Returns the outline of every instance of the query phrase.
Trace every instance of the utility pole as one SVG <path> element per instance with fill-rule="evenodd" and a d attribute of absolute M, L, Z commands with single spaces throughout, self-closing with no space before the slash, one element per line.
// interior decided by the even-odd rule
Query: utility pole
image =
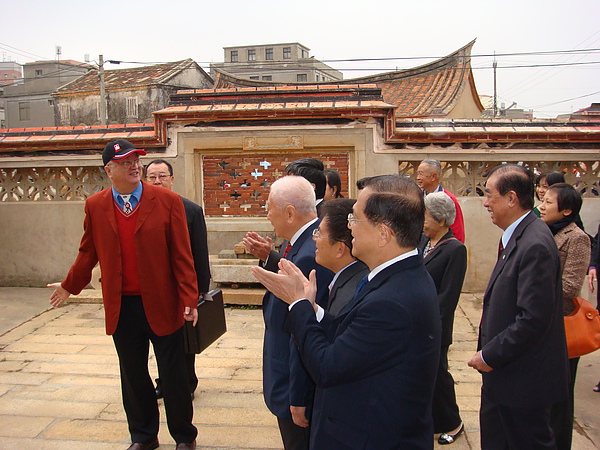
<path fill-rule="evenodd" d="M 107 109 L 106 96 L 104 76 L 104 62 L 103 55 L 99 55 L 99 70 L 100 92 L 100 117 L 101 125 L 107 125 Z"/>
<path fill-rule="evenodd" d="M 497 80 L 496 76 L 497 66 L 497 62 L 495 57 L 495 53 L 494 51 L 493 72 L 493 87 L 494 91 L 493 106 L 493 118 L 497 117 Z"/>

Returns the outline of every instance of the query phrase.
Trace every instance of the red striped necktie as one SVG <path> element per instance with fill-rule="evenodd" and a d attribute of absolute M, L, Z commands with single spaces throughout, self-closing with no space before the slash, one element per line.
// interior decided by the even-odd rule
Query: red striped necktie
<path fill-rule="evenodd" d="M 283 256 L 285 258 L 291 249 L 292 247 L 291 243 L 288 242 L 287 246 L 284 251 Z"/>

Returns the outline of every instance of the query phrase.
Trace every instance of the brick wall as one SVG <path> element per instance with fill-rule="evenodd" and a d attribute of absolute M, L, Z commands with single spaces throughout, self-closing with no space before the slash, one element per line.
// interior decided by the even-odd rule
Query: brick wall
<path fill-rule="evenodd" d="M 340 174 L 342 182 L 342 194 L 347 197 L 348 187 L 348 153 L 316 154 L 287 154 L 267 154 L 252 156 L 239 155 L 213 156 L 203 156 L 204 193 L 205 215 L 210 216 L 266 216 L 265 207 L 271 184 L 277 179 L 285 175 L 285 167 L 291 162 L 300 158 L 312 157 L 322 160 L 325 167 L 337 170 Z"/>

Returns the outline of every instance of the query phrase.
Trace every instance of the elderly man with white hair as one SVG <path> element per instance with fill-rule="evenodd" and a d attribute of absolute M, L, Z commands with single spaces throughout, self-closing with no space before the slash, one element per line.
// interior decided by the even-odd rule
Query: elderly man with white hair
<path fill-rule="evenodd" d="M 453 201 L 445 192 L 436 192 L 425 196 L 425 218 L 423 230 L 426 240 L 422 241 L 420 245 L 424 258 L 425 267 L 433 279 L 437 290 L 442 327 L 440 357 L 434 392 L 432 411 L 435 434 L 441 433 L 437 442 L 442 445 L 451 444 L 462 433 L 464 426 L 460 416 L 455 393 L 453 378 L 448 369 L 448 361 L 447 354 L 452 341 L 454 314 L 458 303 L 467 267 L 467 253 L 466 248 L 454 235 L 451 227 L 456 217 L 456 209 Z"/>
<path fill-rule="evenodd" d="M 423 190 L 424 196 L 437 192 L 444 192 L 451 198 L 455 206 L 456 216 L 454 221 L 450 226 L 456 239 L 463 243 L 465 242 L 465 230 L 463 214 L 459 203 L 456 197 L 451 192 L 444 188 L 441 183 L 442 171 L 442 166 L 439 161 L 431 159 L 424 159 L 418 167 L 416 174 L 416 179 L 417 183 Z"/>
<path fill-rule="evenodd" d="M 265 325 L 265 332 L 263 352 L 263 389 L 265 401 L 268 407 L 277 418 L 285 449 L 307 449 L 309 441 L 309 424 L 314 395 L 314 383 L 304 367 L 290 335 L 285 326 L 289 306 L 267 290 L 262 303 Z M 323 307 L 327 306 L 328 294 L 328 286 L 334 275 L 331 271 L 317 264 L 315 260 L 315 243 L 312 238 L 312 234 L 319 224 L 316 210 L 314 189 L 305 178 L 298 176 L 284 176 L 273 183 L 267 202 L 267 217 L 273 226 L 277 236 L 289 242 L 282 254 L 282 258 L 287 259 L 295 263 L 306 276 L 315 268 L 318 276 L 317 301 Z"/>

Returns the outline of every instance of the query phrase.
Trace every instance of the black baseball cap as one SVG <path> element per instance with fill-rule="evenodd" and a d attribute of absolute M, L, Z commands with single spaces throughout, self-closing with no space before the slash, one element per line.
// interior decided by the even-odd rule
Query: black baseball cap
<path fill-rule="evenodd" d="M 103 151 L 102 158 L 105 166 L 112 160 L 121 160 L 128 157 L 131 153 L 137 153 L 142 156 L 146 155 L 146 151 L 142 149 L 138 149 L 130 142 L 126 140 L 122 139 L 118 139 L 108 143 Z"/>

